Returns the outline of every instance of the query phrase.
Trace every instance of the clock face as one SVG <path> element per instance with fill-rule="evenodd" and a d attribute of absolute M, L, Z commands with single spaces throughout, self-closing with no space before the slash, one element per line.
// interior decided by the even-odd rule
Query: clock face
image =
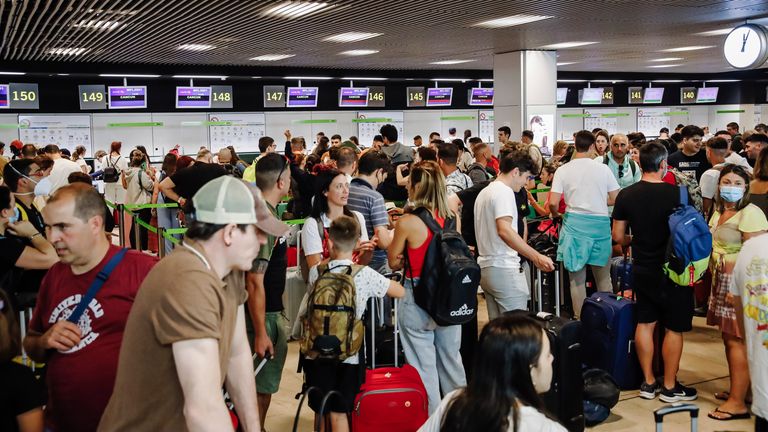
<path fill-rule="evenodd" d="M 761 26 L 752 24 L 748 24 L 736 28 L 727 36 L 723 48 L 724 54 L 727 61 L 733 68 L 742 69 L 755 68 L 760 66 L 765 62 L 768 55 L 768 40 L 765 29 Z"/>

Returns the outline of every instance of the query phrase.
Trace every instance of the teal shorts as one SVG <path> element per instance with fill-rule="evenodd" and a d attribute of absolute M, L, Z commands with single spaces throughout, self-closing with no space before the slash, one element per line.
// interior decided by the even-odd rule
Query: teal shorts
<path fill-rule="evenodd" d="M 288 348 L 286 330 L 287 321 L 282 312 L 267 312 L 265 319 L 265 325 L 267 333 L 271 340 L 274 348 L 274 355 L 265 365 L 256 377 L 257 392 L 261 394 L 273 394 L 277 393 L 279 389 L 284 365 L 286 360 Z M 253 350 L 254 334 L 252 320 L 248 317 L 247 321 L 248 338 Z M 258 365 L 262 359 L 257 357 L 254 363 L 254 370 Z"/>

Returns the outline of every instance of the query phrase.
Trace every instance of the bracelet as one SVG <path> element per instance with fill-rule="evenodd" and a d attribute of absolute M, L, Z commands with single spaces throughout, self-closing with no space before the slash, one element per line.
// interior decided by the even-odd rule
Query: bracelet
<path fill-rule="evenodd" d="M 37 236 L 42 236 L 42 233 L 38 232 L 36 232 L 36 233 L 29 237 L 31 241 L 33 239 Z"/>

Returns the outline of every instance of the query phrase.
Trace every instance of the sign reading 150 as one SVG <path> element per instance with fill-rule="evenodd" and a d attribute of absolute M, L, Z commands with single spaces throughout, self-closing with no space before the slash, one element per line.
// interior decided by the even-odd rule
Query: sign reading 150
<path fill-rule="evenodd" d="M 34 101 L 37 99 L 37 95 L 35 91 L 19 91 L 13 90 L 11 96 L 11 101 Z"/>

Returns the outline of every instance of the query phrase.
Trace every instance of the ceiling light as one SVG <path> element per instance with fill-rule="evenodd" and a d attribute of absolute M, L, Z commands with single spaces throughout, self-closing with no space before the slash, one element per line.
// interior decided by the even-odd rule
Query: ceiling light
<path fill-rule="evenodd" d="M 717 36 L 726 35 L 730 33 L 733 29 L 734 28 L 723 28 L 723 29 L 694 33 L 694 35 L 699 36 Z"/>
<path fill-rule="evenodd" d="M 387 80 L 387 78 L 377 77 L 344 77 L 340 79 L 342 80 L 363 81 L 383 81 Z"/>
<path fill-rule="evenodd" d="M 596 44 L 600 42 L 593 42 L 575 41 L 573 42 L 569 42 L 559 43 L 547 45 L 540 47 L 543 49 L 552 49 L 554 50 L 559 49 L 563 49 L 579 47 L 589 45 Z"/>
<path fill-rule="evenodd" d="M 598 83 L 617 83 L 624 82 L 624 80 L 612 80 L 608 79 L 610 80 L 592 80 L 589 82 Z"/>
<path fill-rule="evenodd" d="M 90 8 L 85 11 L 89 13 L 106 14 L 131 15 L 136 15 L 139 11 L 132 10 L 128 10 L 106 9 L 96 9 Z"/>
<path fill-rule="evenodd" d="M 24 72 L 16 72 L 4 71 L 0 71 L 0 75 L 26 75 L 26 73 Z"/>
<path fill-rule="evenodd" d="M 491 82 L 495 81 L 491 78 L 486 78 L 488 79 L 480 79 L 477 81 L 484 82 Z"/>
<path fill-rule="evenodd" d="M 317 12 L 322 9 L 328 7 L 333 7 L 327 3 L 317 2 L 285 1 L 265 11 L 263 15 L 268 16 L 290 19 L 298 18 L 304 16 Z"/>
<path fill-rule="evenodd" d="M 652 80 L 652 82 L 659 83 L 679 83 L 686 82 L 683 80 Z"/>
<path fill-rule="evenodd" d="M 485 21 L 472 25 L 476 27 L 497 28 L 510 27 L 552 18 L 554 16 L 547 16 L 533 15 L 519 14 L 516 15 L 500 18 Z"/>
<path fill-rule="evenodd" d="M 709 46 L 686 46 L 675 48 L 661 50 L 660 52 L 680 52 L 691 51 L 707 49 L 716 47 L 711 45 Z"/>
<path fill-rule="evenodd" d="M 60 76 L 68 76 L 71 74 L 67 73 L 58 73 L 55 75 Z"/>
<path fill-rule="evenodd" d="M 580 63 L 578 62 L 560 62 L 556 63 L 556 66 L 565 66 Z"/>
<path fill-rule="evenodd" d="M 430 81 L 437 82 L 443 81 L 448 82 L 463 82 L 470 81 L 470 79 L 462 78 L 432 78 L 434 79 L 430 79 Z"/>
<path fill-rule="evenodd" d="M 253 76 L 250 78 L 255 79 L 259 79 L 263 77 L 259 76 Z"/>
<path fill-rule="evenodd" d="M 557 82 L 570 83 L 575 83 L 584 82 L 587 80 L 579 79 L 557 79 Z"/>
<path fill-rule="evenodd" d="M 739 82 L 742 80 L 734 79 L 716 79 L 714 80 L 707 80 L 704 82 L 713 83 L 726 83 L 735 82 Z"/>
<path fill-rule="evenodd" d="M 203 51 L 210 50 L 216 48 L 215 46 L 206 44 L 182 44 L 177 47 L 177 49 L 181 50 L 196 51 Z"/>
<path fill-rule="evenodd" d="M 46 52 L 53 55 L 79 55 L 85 53 L 90 50 L 86 48 L 51 48 Z"/>
<path fill-rule="evenodd" d="M 347 32 L 324 38 L 323 41 L 343 43 L 353 42 L 360 41 L 376 37 L 383 35 L 382 33 L 376 33 L 354 32 Z"/>
<path fill-rule="evenodd" d="M 313 76 L 285 76 L 284 79 L 291 80 L 331 80 L 332 78 L 333 77 Z"/>
<path fill-rule="evenodd" d="M 683 60 L 683 58 L 677 57 L 668 57 L 666 58 L 662 58 L 652 59 L 648 61 L 651 62 L 659 62 L 672 61 L 676 61 Z"/>
<path fill-rule="evenodd" d="M 355 50 L 351 50 L 340 52 L 339 55 L 354 56 L 361 56 L 375 54 L 379 52 L 379 50 L 363 49 L 359 49 Z"/>
<path fill-rule="evenodd" d="M 257 61 L 277 61 L 293 57 L 296 55 L 292 54 L 266 54 L 264 55 L 263 55 L 251 58 L 248 60 Z"/>
<path fill-rule="evenodd" d="M 127 78 L 157 78 L 161 76 L 159 75 L 147 74 L 99 74 L 100 77 L 104 77 Z"/>
<path fill-rule="evenodd" d="M 665 68 L 678 67 L 683 65 L 681 64 L 667 64 L 663 65 L 656 65 L 648 66 L 648 68 Z"/>
<path fill-rule="evenodd" d="M 216 79 L 225 80 L 228 76 L 203 75 L 202 75 L 173 75 L 172 78 L 183 79 Z"/>
<path fill-rule="evenodd" d="M 430 64 L 437 65 L 450 65 L 466 63 L 476 61 L 474 60 L 460 60 L 457 59 L 453 60 L 447 60 L 431 62 Z"/>
<path fill-rule="evenodd" d="M 97 30 L 112 30 L 120 26 L 120 22 L 116 21 L 94 20 L 81 20 L 80 22 L 73 24 L 73 27 L 82 28 L 89 28 Z"/>

